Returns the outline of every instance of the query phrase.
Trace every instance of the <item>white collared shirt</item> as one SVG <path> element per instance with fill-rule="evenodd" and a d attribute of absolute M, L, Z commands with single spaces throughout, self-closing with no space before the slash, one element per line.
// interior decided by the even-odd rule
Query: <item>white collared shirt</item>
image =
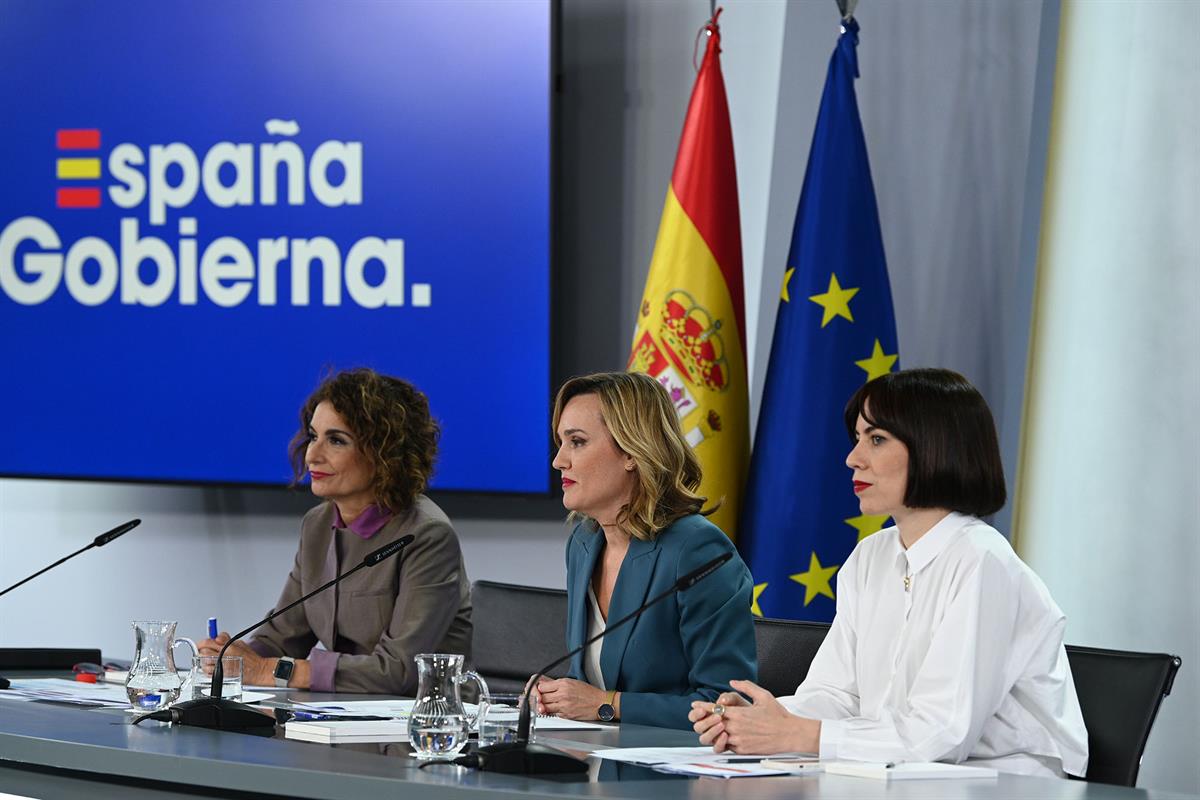
<path fill-rule="evenodd" d="M 792 713 L 822 721 L 819 753 L 824 760 L 985 762 L 1002 771 L 1036 774 L 1086 773 L 1087 735 L 1063 643 L 1065 618 L 1039 577 L 1018 558 L 1002 535 L 977 518 L 951 512 L 907 550 L 901 545 L 897 528 L 888 528 L 862 540 L 838 573 L 837 616 L 806 677 L 793 696 L 779 699 Z"/>

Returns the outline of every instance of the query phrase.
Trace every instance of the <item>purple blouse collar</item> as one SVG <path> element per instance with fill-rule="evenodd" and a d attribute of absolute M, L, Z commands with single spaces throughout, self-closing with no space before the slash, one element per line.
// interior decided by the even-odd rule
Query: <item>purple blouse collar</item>
<path fill-rule="evenodd" d="M 364 540 L 370 539 L 392 519 L 394 515 L 389 511 L 377 504 L 370 505 L 348 525 L 344 521 L 336 504 L 334 504 L 334 517 L 332 527 L 336 529 L 348 529 Z"/>

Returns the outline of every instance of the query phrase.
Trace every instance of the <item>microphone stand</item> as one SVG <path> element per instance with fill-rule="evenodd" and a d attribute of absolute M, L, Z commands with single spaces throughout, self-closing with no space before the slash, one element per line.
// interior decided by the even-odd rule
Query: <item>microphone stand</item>
<path fill-rule="evenodd" d="M 480 748 L 475 753 L 455 759 L 454 763 L 482 770 L 509 774 L 575 774 L 587 772 L 587 763 L 560 750 L 528 741 L 531 717 L 530 705 L 532 692 L 538 681 L 545 673 L 571 658 L 612 631 L 637 618 L 649 608 L 677 592 L 685 591 L 712 573 L 732 557 L 733 553 L 727 552 L 678 579 L 670 588 L 642 604 L 639 608 L 617 621 L 607 625 L 605 630 L 540 670 L 530 682 L 526 689 L 518 723 L 517 740 L 511 743 L 503 743 Z"/>
<path fill-rule="evenodd" d="M 0 597 L 48 571 L 94 547 L 101 547 L 141 524 L 141 519 L 133 519 L 97 536 L 92 542 L 76 551 L 1 591 Z M 0 689 L 6 689 L 10 687 L 10 681 L 0 675 Z"/>
<path fill-rule="evenodd" d="M 223 680 L 223 668 L 222 659 L 232 643 L 259 627 L 364 568 L 371 567 L 396 554 L 412 542 L 415 538 L 411 533 L 366 555 L 360 563 L 281 609 L 276 611 L 230 638 L 219 652 L 212 677 L 211 696 L 178 703 L 168 708 L 141 715 L 133 720 L 133 725 L 149 719 L 193 726 L 265 736 L 273 736 L 276 722 L 275 718 L 249 705 L 222 698 Z"/>

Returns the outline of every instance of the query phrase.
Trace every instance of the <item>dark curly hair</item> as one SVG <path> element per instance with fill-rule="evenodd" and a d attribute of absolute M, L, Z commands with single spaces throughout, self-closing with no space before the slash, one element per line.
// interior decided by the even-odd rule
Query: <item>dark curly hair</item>
<path fill-rule="evenodd" d="M 300 428 L 290 443 L 289 454 L 294 476 L 293 485 L 298 484 L 307 472 L 305 457 L 309 439 L 309 428 L 316 406 L 327 401 L 344 420 L 358 441 L 358 445 L 372 470 L 371 488 L 377 502 L 393 513 L 399 513 L 409 508 L 427 485 L 436 459 L 440 428 L 430 413 L 427 397 L 407 381 L 378 373 L 368 367 L 339 372 L 326 377 L 300 409 Z"/>

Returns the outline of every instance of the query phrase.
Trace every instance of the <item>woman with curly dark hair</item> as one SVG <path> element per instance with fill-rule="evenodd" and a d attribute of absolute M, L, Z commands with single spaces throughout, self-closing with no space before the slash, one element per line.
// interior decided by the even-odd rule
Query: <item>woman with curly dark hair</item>
<path fill-rule="evenodd" d="M 234 643 L 226 654 L 243 656 L 243 678 L 248 684 L 286 686 L 323 691 L 412 694 L 418 685 L 413 656 L 423 652 L 469 653 L 471 634 L 469 586 L 457 537 L 445 513 L 422 493 L 432 473 L 440 433 L 425 396 L 408 382 L 358 368 L 329 376 L 305 402 L 290 452 L 296 484 L 309 475 L 313 494 L 325 501 L 304 516 L 296 559 L 275 608 L 281 608 L 360 562 L 369 552 L 411 533 L 416 539 L 400 556 L 360 572 L 260 628 L 249 643 Z M 229 638 L 225 633 L 199 643 L 201 653 L 215 655 Z"/>

